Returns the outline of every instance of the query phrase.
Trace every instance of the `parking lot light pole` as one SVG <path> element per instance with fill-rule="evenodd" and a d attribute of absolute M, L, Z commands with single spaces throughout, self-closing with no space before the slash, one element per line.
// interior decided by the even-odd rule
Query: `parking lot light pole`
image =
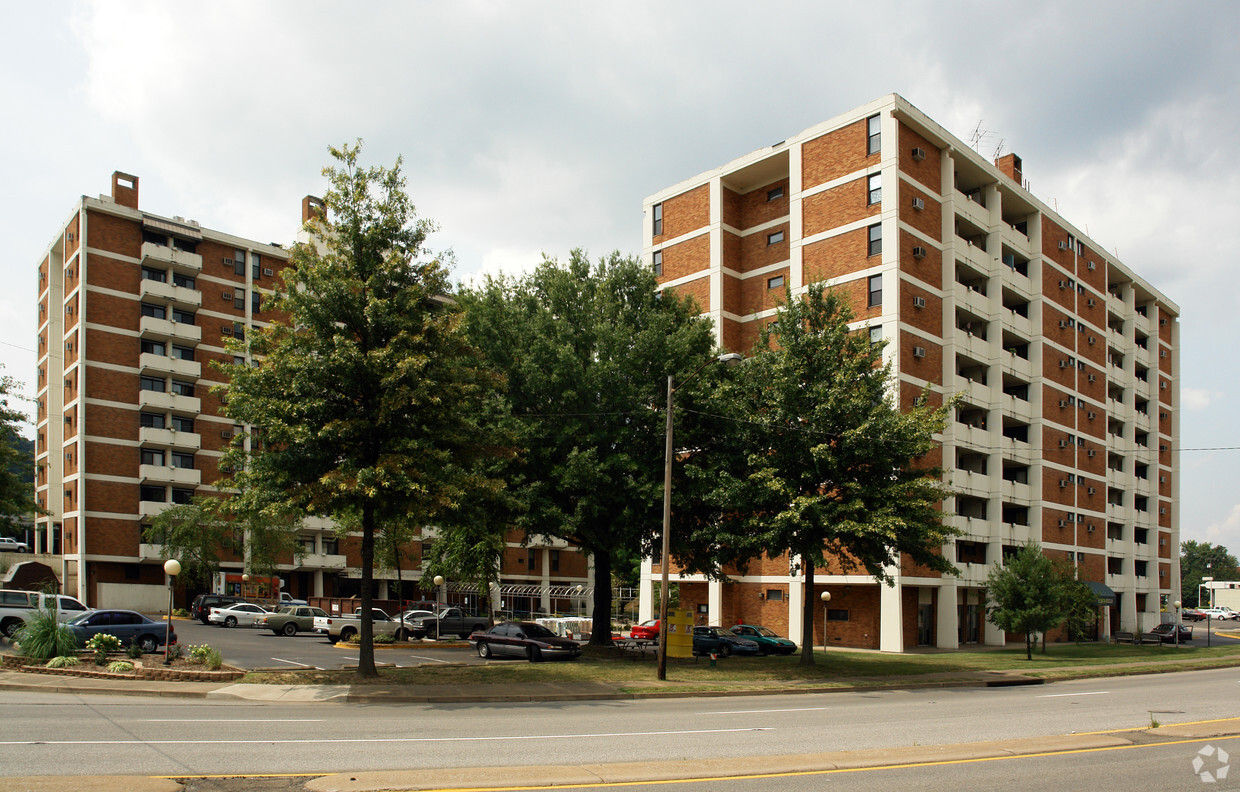
<path fill-rule="evenodd" d="M 1173 604 L 1175 611 L 1176 620 L 1174 630 L 1175 628 L 1175 644 L 1178 649 L 1179 645 L 1180 623 L 1180 614 L 1182 603 L 1180 600 L 1176 600 Z"/>
<path fill-rule="evenodd" d="M 831 594 L 827 591 L 823 591 L 820 596 L 823 605 L 824 621 L 824 630 L 823 635 L 824 653 L 827 647 L 827 633 L 828 611 L 827 605 L 831 599 Z"/>
<path fill-rule="evenodd" d="M 661 569 L 657 679 L 661 681 L 666 680 L 666 663 L 668 624 L 670 540 L 672 473 L 674 454 L 673 425 L 674 394 L 678 388 L 675 384 L 673 374 L 669 374 L 667 380 L 663 514 L 660 563 Z M 738 364 L 744 357 L 737 353 L 726 353 L 708 360 L 681 381 L 679 388 L 692 380 L 707 366 L 713 363 Z"/>
<path fill-rule="evenodd" d="M 173 585 L 175 577 L 181 570 L 181 565 L 176 559 L 170 559 L 164 563 L 164 570 L 168 577 L 169 603 L 167 615 L 165 642 L 165 657 L 163 663 L 165 665 L 170 665 L 170 648 L 171 622 L 173 606 Z"/>

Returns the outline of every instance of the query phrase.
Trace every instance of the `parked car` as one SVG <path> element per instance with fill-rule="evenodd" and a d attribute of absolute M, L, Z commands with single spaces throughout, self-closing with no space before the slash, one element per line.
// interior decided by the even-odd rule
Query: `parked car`
<path fill-rule="evenodd" d="M 146 653 L 153 653 L 165 644 L 165 632 L 169 629 L 167 623 L 156 621 L 136 612 L 127 610 L 96 610 L 83 613 L 70 620 L 66 625 L 82 646 L 93 636 L 100 633 L 107 633 L 120 639 L 123 645 L 136 644 Z M 168 638 L 169 644 L 177 644 L 177 638 L 174 628 Z"/>
<path fill-rule="evenodd" d="M 548 629 L 534 622 L 502 622 L 483 632 L 475 632 L 469 636 L 469 640 L 475 643 L 478 655 L 483 658 L 495 656 L 523 656 L 533 663 L 546 658 L 560 657 L 570 659 L 581 654 L 581 646 L 575 641 L 557 636 Z"/>
<path fill-rule="evenodd" d="M 1200 613 L 1211 619 L 1218 620 L 1235 620 L 1240 616 L 1237 612 L 1232 610 L 1228 607 L 1215 607 L 1201 610 Z"/>
<path fill-rule="evenodd" d="M 1159 636 L 1163 643 L 1177 643 L 1175 624 L 1171 623 L 1161 623 L 1153 628 L 1150 632 Z M 1179 627 L 1179 635 L 1178 642 L 1183 643 L 1190 642 L 1193 638 L 1193 627 L 1181 624 Z"/>
<path fill-rule="evenodd" d="M 759 645 L 755 641 L 735 635 L 728 631 L 716 626 L 695 626 L 693 630 L 693 654 L 698 655 L 716 654 L 725 657 L 732 654 L 745 655 L 756 655 L 760 653 Z"/>
<path fill-rule="evenodd" d="M 0 537 L 0 552 L 7 552 L 26 553 L 30 552 L 30 548 L 27 543 L 8 537 Z"/>
<path fill-rule="evenodd" d="M 197 619 L 203 624 L 209 624 L 210 609 L 225 607 L 236 603 L 245 602 L 243 598 L 236 596 L 213 594 L 201 594 L 196 597 L 191 605 L 190 612 L 191 617 Z"/>
<path fill-rule="evenodd" d="M 484 631 L 490 624 L 490 617 L 483 615 L 472 615 L 458 607 L 442 607 L 438 613 L 427 616 L 416 617 L 405 622 L 405 630 L 413 637 L 419 639 L 425 638 L 436 639 L 441 636 L 454 634 L 463 639 L 468 639 L 474 633 Z"/>
<path fill-rule="evenodd" d="M 361 609 L 351 614 L 342 614 L 334 615 L 325 613 L 321 616 L 316 616 L 313 621 L 315 632 L 327 636 L 334 641 L 349 641 L 351 637 L 361 634 Z M 381 608 L 371 608 L 371 627 L 373 636 L 388 635 L 392 636 L 397 640 L 406 640 L 409 632 L 409 624 L 390 617 Z"/>
<path fill-rule="evenodd" d="M 279 606 L 296 605 L 308 605 L 307 600 L 295 598 L 292 595 L 282 591 L 279 595 Z"/>
<path fill-rule="evenodd" d="M 10 638 L 25 624 L 28 617 L 37 608 L 56 609 L 58 621 L 66 622 L 90 609 L 76 599 L 67 595 L 52 595 L 22 590 L 0 590 L 0 632 Z"/>
<path fill-rule="evenodd" d="M 729 631 L 734 634 L 752 641 L 758 644 L 760 654 L 766 654 L 771 653 L 785 655 L 794 653 L 797 649 L 796 643 L 787 638 L 782 637 L 770 629 L 757 625 L 735 625 Z"/>
<path fill-rule="evenodd" d="M 660 631 L 660 619 L 652 619 L 641 623 L 632 627 L 630 633 L 631 638 L 637 640 L 658 640 Z"/>
<path fill-rule="evenodd" d="M 280 607 L 276 612 L 258 616 L 254 619 L 254 627 L 262 629 L 269 629 L 277 635 L 294 636 L 300 631 L 307 632 L 314 631 L 314 617 L 327 617 L 327 613 L 320 608 L 302 605 Z"/>
<path fill-rule="evenodd" d="M 212 607 L 207 620 L 213 624 L 222 625 L 226 627 L 254 627 L 257 617 L 269 615 L 269 611 L 262 607 L 248 602 L 242 602 L 222 607 Z"/>
<path fill-rule="evenodd" d="M 1181 613 L 1181 618 L 1186 621 L 1190 621 L 1194 622 L 1204 620 L 1208 617 L 1199 609 L 1186 609 Z"/>

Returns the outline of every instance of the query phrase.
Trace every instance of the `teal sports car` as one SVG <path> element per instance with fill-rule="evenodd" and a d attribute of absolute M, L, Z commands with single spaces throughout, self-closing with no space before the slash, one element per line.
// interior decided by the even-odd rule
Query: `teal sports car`
<path fill-rule="evenodd" d="M 785 655 L 794 653 L 797 649 L 797 645 L 789 639 L 779 636 L 771 630 L 762 626 L 745 624 L 731 627 L 729 631 L 738 636 L 748 639 L 757 643 L 761 654 L 778 654 Z"/>

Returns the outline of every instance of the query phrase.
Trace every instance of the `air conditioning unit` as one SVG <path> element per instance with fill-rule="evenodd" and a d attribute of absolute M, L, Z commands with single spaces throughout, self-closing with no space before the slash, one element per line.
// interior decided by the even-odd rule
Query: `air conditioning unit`
<path fill-rule="evenodd" d="M 1090 524 L 1087 528 L 1087 532 L 1092 534 L 1095 530 L 1095 526 L 1091 525 Z"/>
<path fill-rule="evenodd" d="M 1094 298 L 1088 298 L 1087 301 L 1087 306 L 1089 307 L 1093 307 L 1097 304 Z"/>
<path fill-rule="evenodd" d="M 1166 483 L 1166 477 L 1164 476 L 1160 476 L 1159 478 L 1159 482 L 1162 483 Z"/>
<path fill-rule="evenodd" d="M 1060 479 L 1059 482 L 1059 486 L 1062 490 L 1062 488 L 1066 488 L 1068 485 L 1068 481 L 1065 479 Z"/>
<path fill-rule="evenodd" d="M 221 293 L 222 300 L 231 301 L 233 298 L 233 292 L 225 291 Z"/>
<path fill-rule="evenodd" d="M 1159 577 L 1166 577 L 1167 570 L 1165 569 L 1160 569 L 1159 572 Z"/>
<path fill-rule="evenodd" d="M 1096 338 L 1092 336 L 1089 336 L 1088 340 L 1088 344 L 1091 345 L 1095 345 L 1096 343 Z"/>
<path fill-rule="evenodd" d="M 1096 413 L 1090 410 L 1087 414 L 1088 420 L 1092 420 L 1096 418 Z"/>
<path fill-rule="evenodd" d="M 1168 355 L 1167 350 L 1163 349 L 1165 350 L 1160 350 L 1160 358 L 1166 358 Z"/>
<path fill-rule="evenodd" d="M 1093 449 L 1089 449 L 1087 453 L 1087 456 L 1091 458 L 1095 457 L 1096 453 L 1097 452 Z"/>
<path fill-rule="evenodd" d="M 1094 487 L 1088 487 L 1087 492 L 1087 494 L 1092 495 L 1096 493 L 1096 488 Z"/>
<path fill-rule="evenodd" d="M 66 233 L 66 241 L 70 243 L 74 241 L 76 237 L 74 232 L 71 231 Z"/>
<path fill-rule="evenodd" d="M 914 197 L 912 200 L 912 205 L 913 209 L 919 211 L 924 210 L 925 206 L 923 199 L 919 197 Z"/>
<path fill-rule="evenodd" d="M 917 161 L 921 161 L 925 159 L 926 155 L 925 150 L 920 147 L 914 147 L 911 151 L 911 155 L 913 159 Z"/>
<path fill-rule="evenodd" d="M 1065 329 L 1069 327 L 1068 320 L 1064 320 L 1060 319 L 1058 324 L 1060 329 Z"/>
<path fill-rule="evenodd" d="M 1060 439 L 1059 442 L 1059 447 L 1061 448 L 1065 448 L 1069 446 L 1069 441 L 1064 439 Z"/>
<path fill-rule="evenodd" d="M 1160 384 L 1160 389 L 1162 390 L 1166 390 L 1167 388 L 1167 384 L 1165 381 L 1161 381 Z"/>
<path fill-rule="evenodd" d="M 221 334 L 224 335 L 231 336 L 233 329 L 231 325 L 222 325 L 221 328 Z"/>
<path fill-rule="evenodd" d="M 1168 320 L 1164 317 L 1163 317 L 1159 319 L 1159 324 L 1160 326 L 1164 326 L 1166 325 Z"/>
<path fill-rule="evenodd" d="M 1059 241 L 1058 246 L 1059 251 L 1065 251 L 1069 250 L 1069 243 L 1066 241 Z"/>
<path fill-rule="evenodd" d="M 1159 546 L 1166 546 L 1167 542 L 1166 538 L 1160 536 L 1159 541 Z"/>
<path fill-rule="evenodd" d="M 1093 271 L 1096 269 L 1096 265 L 1094 261 L 1089 261 L 1087 264 L 1087 268 L 1089 271 Z"/>
<path fill-rule="evenodd" d="M 235 265 L 235 260 L 231 258 L 226 257 L 222 259 L 225 266 L 232 267 Z"/>
<path fill-rule="evenodd" d="M 925 302 L 925 298 L 921 296 L 913 296 L 913 306 L 917 308 L 924 308 L 926 303 Z"/>
<path fill-rule="evenodd" d="M 262 271 L 264 276 L 273 276 L 274 272 L 273 268 L 268 268 L 264 267 Z"/>
<path fill-rule="evenodd" d="M 1062 278 L 1059 282 L 1059 288 L 1064 289 L 1069 288 L 1069 284 L 1067 280 L 1062 280 Z"/>
<path fill-rule="evenodd" d="M 1059 519 L 1058 522 L 1058 527 L 1063 528 L 1067 527 L 1067 521 L 1063 519 Z"/>
<path fill-rule="evenodd" d="M 926 348 L 919 346 L 914 346 L 913 351 L 914 357 L 919 358 L 924 358 L 926 354 Z"/>
<path fill-rule="evenodd" d="M 220 431 L 220 437 L 226 439 L 230 439 L 233 435 L 232 431 L 226 429 Z"/>
<path fill-rule="evenodd" d="M 1096 382 L 1096 375 L 1091 373 L 1092 374 L 1089 374 L 1087 378 L 1088 382 L 1092 383 Z"/>
<path fill-rule="evenodd" d="M 918 259 L 925 258 L 927 254 L 925 248 L 921 246 L 914 246 L 912 249 L 912 253 L 913 257 Z"/>
<path fill-rule="evenodd" d="M 1168 512 L 1167 511 L 1165 507 L 1160 507 L 1159 509 L 1159 513 L 1160 515 L 1164 515 Z"/>
<path fill-rule="evenodd" d="M 1069 406 L 1068 401 L 1065 399 L 1061 399 L 1060 401 L 1059 399 L 1059 404 L 1060 408 L 1065 408 Z"/>
<path fill-rule="evenodd" d="M 66 306 L 65 310 L 67 315 L 73 315 L 74 311 L 74 306 L 71 304 Z"/>

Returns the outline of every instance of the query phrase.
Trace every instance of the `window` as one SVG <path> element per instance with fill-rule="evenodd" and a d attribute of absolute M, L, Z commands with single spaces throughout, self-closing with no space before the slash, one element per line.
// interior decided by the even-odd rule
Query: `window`
<path fill-rule="evenodd" d="M 257 281 L 261 276 L 261 259 L 259 254 L 255 253 L 251 253 L 250 256 L 252 278 Z"/>
<path fill-rule="evenodd" d="M 140 501 L 162 502 L 166 502 L 166 490 L 163 486 L 140 485 Z"/>
<path fill-rule="evenodd" d="M 876 173 L 868 176 L 868 205 L 873 205 L 881 202 L 881 174 Z"/>
<path fill-rule="evenodd" d="M 767 280 L 767 288 L 770 289 L 784 288 L 784 276 L 782 275 L 772 277 Z"/>
<path fill-rule="evenodd" d="M 174 344 L 171 349 L 173 358 L 176 359 L 191 361 L 195 360 L 195 350 L 191 347 L 180 346 Z"/>
<path fill-rule="evenodd" d="M 652 235 L 658 236 L 663 234 L 663 208 L 661 203 L 652 206 Z"/>
<path fill-rule="evenodd" d="M 158 319 L 166 319 L 166 310 L 163 306 L 153 305 L 143 303 L 141 306 L 141 315 L 145 317 L 150 317 Z"/>
<path fill-rule="evenodd" d="M 255 316 L 261 312 L 261 294 L 254 290 L 251 294 L 251 306 L 252 312 Z"/>
<path fill-rule="evenodd" d="M 778 602 L 784 600 L 784 592 L 780 589 L 768 589 L 765 593 L 765 598 L 767 601 Z"/>
<path fill-rule="evenodd" d="M 196 289 L 196 282 L 195 278 L 190 276 L 174 273 L 173 276 L 173 282 L 175 286 L 190 289 Z"/>
<path fill-rule="evenodd" d="M 785 235 L 782 230 L 768 234 L 767 246 L 780 243 L 784 241 Z"/>
<path fill-rule="evenodd" d="M 560 565 L 560 555 L 559 551 L 554 549 L 549 551 L 550 559 L 550 567 L 552 572 L 558 572 Z"/>
<path fill-rule="evenodd" d="M 182 453 L 173 451 L 170 456 L 171 465 L 173 468 L 190 469 L 194 469 L 194 454 L 190 453 Z"/>
<path fill-rule="evenodd" d="M 874 307 L 881 306 L 882 302 L 882 277 L 880 273 L 879 275 L 873 275 L 868 278 L 868 307 Z"/>
<path fill-rule="evenodd" d="M 246 251 L 241 249 L 235 249 L 234 260 L 233 258 L 234 269 L 234 273 L 241 276 L 245 276 Z"/>
<path fill-rule="evenodd" d="M 785 192 L 783 185 L 771 189 L 767 191 L 767 197 L 766 199 L 768 202 L 780 199 L 784 196 Z"/>
<path fill-rule="evenodd" d="M 171 427 L 174 431 L 194 433 L 194 419 L 180 416 L 172 416 L 171 421 Z"/>
<path fill-rule="evenodd" d="M 322 546 L 324 554 L 338 554 L 338 539 L 334 538 L 322 537 Z"/>
<path fill-rule="evenodd" d="M 166 345 L 162 342 L 142 340 L 140 343 L 141 354 L 152 354 L 162 356 L 166 356 Z"/>
<path fill-rule="evenodd" d="M 165 460 L 164 453 L 158 450 L 142 449 L 140 452 L 140 464 L 147 465 L 163 466 Z"/>
<path fill-rule="evenodd" d="M 171 389 L 173 394 L 177 395 L 190 397 L 194 396 L 195 388 L 194 384 L 188 382 L 173 380 Z"/>
<path fill-rule="evenodd" d="M 296 541 L 299 549 L 304 555 L 311 555 L 315 554 L 315 539 L 312 535 L 311 537 L 298 537 Z"/>
<path fill-rule="evenodd" d="M 174 504 L 189 504 L 192 500 L 194 493 L 193 489 L 178 488 L 173 487 L 171 491 L 172 496 L 171 499 Z"/>
<path fill-rule="evenodd" d="M 172 319 L 174 322 L 192 325 L 196 324 L 194 312 L 186 311 L 174 308 L 172 312 Z"/>
<path fill-rule="evenodd" d="M 174 249 L 186 252 L 191 254 L 196 253 L 197 242 L 193 240 L 187 240 L 174 237 L 172 240 L 172 245 Z"/>
<path fill-rule="evenodd" d="M 165 421 L 163 415 L 143 412 L 139 415 L 141 427 L 160 429 L 165 428 Z"/>
<path fill-rule="evenodd" d="M 882 249 L 882 233 L 881 224 L 877 224 L 869 227 L 868 232 L 868 247 L 867 256 L 881 255 Z"/>
<path fill-rule="evenodd" d="M 654 273 L 657 277 L 661 277 L 663 274 L 663 252 L 659 250 L 653 252 L 653 269 Z"/>
<path fill-rule="evenodd" d="M 846 622 L 849 621 L 849 611 L 846 609 L 827 609 L 827 617 L 828 621 Z"/>
<path fill-rule="evenodd" d="M 146 267 L 142 267 L 142 279 L 163 283 L 167 283 L 167 275 L 164 271 Z"/>
<path fill-rule="evenodd" d="M 245 306 L 245 289 L 236 289 L 234 292 L 234 297 L 233 301 L 234 309 L 239 310 L 244 310 Z"/>
<path fill-rule="evenodd" d="M 880 116 L 877 115 L 867 118 L 867 155 L 878 154 L 881 150 L 881 135 Z"/>
<path fill-rule="evenodd" d="M 166 384 L 163 379 L 144 376 L 140 378 L 140 389 L 145 391 L 162 392 L 166 392 Z"/>
<path fill-rule="evenodd" d="M 245 330 L 243 324 L 236 321 L 233 325 L 233 337 L 239 341 L 243 341 L 245 337 Z"/>
<path fill-rule="evenodd" d="M 881 326 L 873 326 L 869 328 L 870 345 L 875 345 L 882 342 L 883 335 Z"/>
<path fill-rule="evenodd" d="M 533 548 L 529 548 L 527 551 L 527 568 L 532 571 L 536 569 L 538 565 L 537 550 Z"/>

